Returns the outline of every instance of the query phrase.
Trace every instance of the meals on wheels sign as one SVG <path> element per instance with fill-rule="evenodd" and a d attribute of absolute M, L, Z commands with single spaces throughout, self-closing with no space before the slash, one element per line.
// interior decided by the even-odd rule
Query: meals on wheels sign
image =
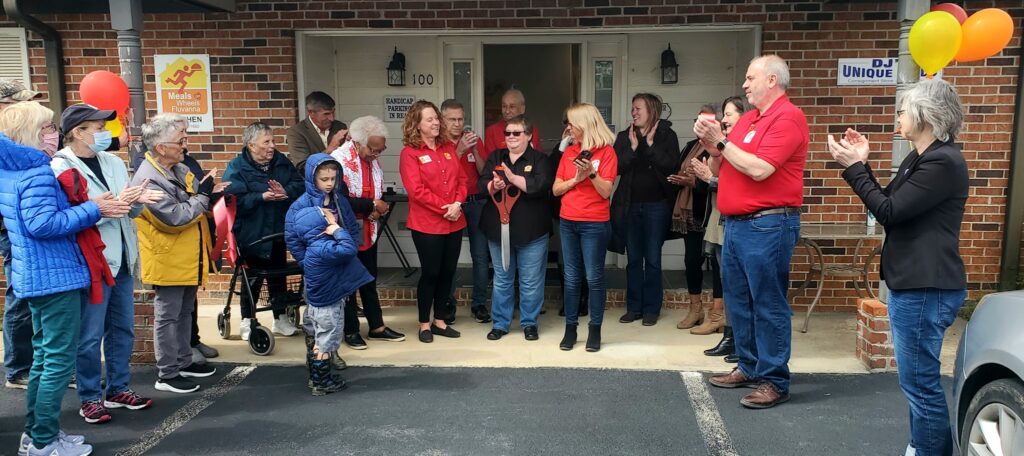
<path fill-rule="evenodd" d="M 154 55 L 157 91 L 157 113 L 170 113 L 184 115 L 189 121 L 188 132 L 206 132 L 213 131 L 213 119 L 211 91 L 209 55 L 202 54 L 194 55 Z"/>

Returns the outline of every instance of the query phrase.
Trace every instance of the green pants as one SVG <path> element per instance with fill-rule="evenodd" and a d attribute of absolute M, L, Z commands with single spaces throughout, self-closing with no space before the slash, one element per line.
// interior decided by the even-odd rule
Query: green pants
<path fill-rule="evenodd" d="M 76 290 L 26 299 L 32 315 L 33 333 L 32 343 L 34 354 L 29 380 L 25 431 L 37 448 L 42 448 L 57 439 L 62 401 L 74 370 L 80 331 L 81 313 L 81 292 Z"/>

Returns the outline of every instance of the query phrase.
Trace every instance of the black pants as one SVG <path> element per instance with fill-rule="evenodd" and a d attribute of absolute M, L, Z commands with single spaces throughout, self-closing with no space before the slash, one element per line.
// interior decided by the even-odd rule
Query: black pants
<path fill-rule="evenodd" d="M 384 326 L 382 312 L 376 286 L 378 248 L 376 242 L 369 249 L 356 253 L 358 258 L 374 280 L 359 288 L 358 292 L 362 303 L 363 311 L 370 329 L 373 330 Z M 344 335 L 359 333 L 360 325 L 357 313 L 357 305 L 355 293 L 347 298 L 344 311 Z"/>
<path fill-rule="evenodd" d="M 688 232 L 683 235 L 685 249 L 684 256 L 685 272 L 689 294 L 699 294 L 702 292 L 703 274 L 702 266 L 706 258 L 710 262 L 713 276 L 713 298 L 722 298 L 723 295 L 720 271 L 718 262 L 713 256 L 709 257 L 705 256 L 703 245 L 704 232 Z"/>
<path fill-rule="evenodd" d="M 269 269 L 282 268 L 287 262 L 287 255 L 286 244 L 282 241 L 271 244 L 271 254 L 269 259 L 261 258 L 255 255 L 246 255 L 245 260 L 250 269 Z M 244 305 L 240 303 L 242 318 L 253 318 L 253 310 L 259 297 L 264 279 L 250 276 L 249 281 L 249 287 L 252 297 L 243 292 L 243 297 L 251 305 Z M 287 276 L 267 278 L 269 297 L 283 295 L 287 289 Z M 283 309 L 273 309 L 274 319 L 284 313 Z"/>
<path fill-rule="evenodd" d="M 434 319 L 440 320 L 447 317 L 446 305 L 451 291 L 461 249 L 462 230 L 445 235 L 429 234 L 412 230 L 412 237 L 420 263 L 420 278 L 417 285 L 417 294 L 418 316 L 420 324 L 430 322 L 432 306 L 434 313 Z"/>

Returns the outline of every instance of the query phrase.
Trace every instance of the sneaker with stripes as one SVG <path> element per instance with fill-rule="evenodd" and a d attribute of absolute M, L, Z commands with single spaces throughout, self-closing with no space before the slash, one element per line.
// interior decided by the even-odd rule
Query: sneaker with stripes
<path fill-rule="evenodd" d="M 106 407 L 111 409 L 120 408 L 126 408 L 130 410 L 140 410 L 150 407 L 153 403 L 152 399 L 141 396 L 129 389 L 115 394 L 113 396 L 109 396 L 104 403 Z"/>
<path fill-rule="evenodd" d="M 79 412 L 79 414 L 88 424 L 101 424 L 110 421 L 112 417 L 101 400 L 93 400 L 89 401 L 83 402 Z"/>

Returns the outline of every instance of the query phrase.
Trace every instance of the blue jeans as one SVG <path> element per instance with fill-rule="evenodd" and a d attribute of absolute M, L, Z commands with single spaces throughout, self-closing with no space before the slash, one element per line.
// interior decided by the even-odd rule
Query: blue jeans
<path fill-rule="evenodd" d="M 32 347 L 35 352 L 27 389 L 25 433 L 30 437 L 37 448 L 45 447 L 57 438 L 62 400 L 68 388 L 70 377 L 74 373 L 79 331 L 70 329 L 80 327 L 81 290 L 75 290 L 55 294 L 25 299 L 32 313 L 33 331 Z"/>
<path fill-rule="evenodd" d="M 626 304 L 628 312 L 646 315 L 659 315 L 663 302 L 663 290 L 661 261 L 662 257 L 662 248 L 667 234 L 672 208 L 669 202 L 634 203 L 630 206 L 626 240 L 627 266 Z"/>
<path fill-rule="evenodd" d="M 791 257 L 800 232 L 800 215 L 774 214 L 747 220 L 726 219 L 721 269 L 727 317 L 733 329 L 739 369 L 746 377 L 772 383 L 781 392 L 788 393 L 790 381 L 789 361 L 791 354 L 791 321 L 792 311 L 787 298 Z"/>
<path fill-rule="evenodd" d="M 487 289 L 490 278 L 489 270 L 490 262 L 488 239 L 479 226 L 481 215 L 486 199 L 470 201 L 462 205 L 462 209 L 466 217 L 467 223 L 467 234 L 472 262 L 472 301 L 471 308 L 481 308 L 485 307 L 487 296 Z M 455 281 L 453 281 L 453 294 L 454 296 Z"/>
<path fill-rule="evenodd" d="M 4 363 L 6 379 L 10 380 L 17 376 L 28 374 L 32 365 L 33 357 L 32 339 L 33 333 L 31 312 L 26 301 L 17 297 L 11 282 L 11 261 L 8 247 L 3 262 L 3 271 L 8 283 L 5 293 L 5 300 L 3 322 Z M 4 234 L 0 242 L 6 242 L 8 237 Z"/>
<path fill-rule="evenodd" d="M 940 382 L 940 354 L 945 330 L 953 323 L 966 295 L 966 290 L 943 290 L 931 288 L 908 290 L 891 290 L 888 306 L 900 387 L 909 401 L 911 444 L 918 456 L 946 456 L 952 454 L 952 442 L 946 398 Z"/>
<path fill-rule="evenodd" d="M 88 291 L 82 293 L 81 306 L 81 331 L 76 365 L 78 394 L 82 402 L 102 399 L 101 379 L 103 372 L 101 360 L 101 344 L 106 365 L 106 396 L 110 397 L 129 388 L 130 371 L 129 367 L 134 341 L 134 311 L 133 292 L 134 280 L 128 268 L 122 267 L 113 287 L 103 286 L 103 303 L 90 305 Z"/>
<path fill-rule="evenodd" d="M 604 266 L 607 246 L 610 234 L 610 222 L 582 222 L 560 219 L 560 232 L 562 252 L 564 264 L 564 293 L 563 300 L 567 325 L 578 325 L 580 284 L 585 275 L 589 290 L 590 325 L 601 325 L 606 301 L 606 289 L 604 277 Z"/>
<path fill-rule="evenodd" d="M 528 326 L 535 326 L 544 300 L 545 270 L 549 235 L 545 234 L 540 238 L 520 246 L 511 246 L 510 251 L 509 269 L 505 270 L 502 265 L 500 242 L 489 241 L 490 256 L 495 259 L 494 268 L 495 272 L 492 297 L 492 306 L 493 328 L 508 332 L 514 309 L 514 284 L 517 270 L 519 275 L 520 303 L 520 326 L 524 328 Z"/>

